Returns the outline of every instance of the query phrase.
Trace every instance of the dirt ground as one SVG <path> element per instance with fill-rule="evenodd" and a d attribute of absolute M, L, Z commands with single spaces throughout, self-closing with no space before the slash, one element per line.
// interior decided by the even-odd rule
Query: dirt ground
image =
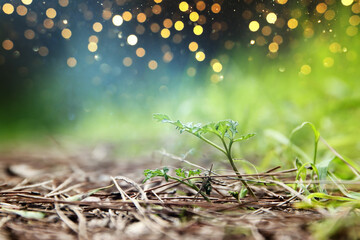
<path fill-rule="evenodd" d="M 309 227 L 311 223 L 321 220 L 324 214 L 315 210 L 302 210 L 294 208 L 293 203 L 299 200 L 283 187 L 272 184 L 267 186 L 266 184 L 254 186 L 258 201 L 248 196 L 239 202 L 228 194 L 229 190 L 237 187 L 238 181 L 233 178 L 212 178 L 213 186 L 210 203 L 199 197 L 197 193 L 185 187 L 156 178 L 143 185 L 143 169 L 159 167 L 159 161 L 150 158 L 143 160 L 124 163 L 116 161 L 98 161 L 87 155 L 57 156 L 53 154 L 9 153 L 0 155 L 0 239 L 200 239 L 314 239 Z M 276 169 L 262 175 L 260 179 L 273 179 L 275 175 L 283 180 L 294 178 L 294 172 Z M 98 188 L 104 188 L 98 191 L 91 191 Z"/>

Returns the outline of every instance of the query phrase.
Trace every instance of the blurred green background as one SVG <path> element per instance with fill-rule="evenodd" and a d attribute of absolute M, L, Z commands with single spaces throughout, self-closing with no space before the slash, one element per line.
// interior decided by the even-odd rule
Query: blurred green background
<path fill-rule="evenodd" d="M 65 64 L 59 64 L 55 61 L 64 61 L 62 55 L 72 56 L 70 43 L 59 41 L 54 49 L 55 57 L 40 60 L 24 50 L 25 59 L 13 57 L 13 53 L 1 49 L 3 62 L 0 66 L 2 76 L 0 131 L 1 150 L 6 151 L 30 147 L 56 147 L 58 142 L 67 149 L 86 147 L 94 148 L 99 144 L 110 144 L 114 147 L 115 155 L 120 158 L 132 158 L 142 156 L 150 156 L 152 152 L 163 148 L 176 155 L 181 155 L 194 148 L 196 157 L 203 159 L 211 158 L 213 152 L 191 136 L 181 136 L 171 127 L 155 122 L 152 118 L 152 113 L 163 113 L 185 122 L 211 122 L 229 118 L 239 121 L 241 133 L 255 132 L 257 136 L 236 149 L 238 155 L 253 161 L 260 169 L 276 165 L 292 166 L 295 155 L 279 140 L 283 137 L 288 137 L 293 129 L 305 121 L 313 122 L 325 140 L 341 154 L 355 161 L 359 161 L 360 139 L 360 104 L 359 59 L 360 45 L 358 30 L 359 2 L 343 2 L 325 1 L 326 8 L 324 12 L 317 1 L 305 1 L 306 3 L 289 3 L 266 6 L 260 1 L 247 1 L 251 3 L 237 3 L 242 10 L 249 9 L 255 13 L 251 19 L 239 19 L 240 28 L 232 27 L 230 23 L 226 34 L 221 35 L 217 40 L 208 45 L 206 36 L 199 40 L 208 59 L 200 63 L 190 55 L 182 55 L 180 50 L 187 49 L 187 44 L 174 51 L 174 60 L 166 65 L 159 63 L 158 70 L 141 72 L 142 66 L 133 64 L 131 69 L 138 71 L 135 75 L 129 70 L 123 70 L 120 76 L 95 77 L 88 62 L 71 69 Z M 313 134 L 309 128 L 293 136 L 293 141 L 311 156 L 313 149 Z M 1 13 L 1 41 L 10 37 L 15 22 L 20 20 Z M 254 17 L 262 26 L 269 26 L 273 29 L 270 37 L 262 32 L 251 33 L 247 26 Z M 285 20 L 285 27 L 277 28 L 265 21 L 268 11 L 273 11 Z M 269 45 L 276 34 L 284 37 L 278 51 L 271 51 Z M 288 29 L 286 21 L 295 17 L 300 25 L 295 29 Z M 212 58 L 222 63 L 222 71 L 214 73 Z M 268 10 L 258 18 L 255 10 L 261 3 Z M 329 154 L 328 149 L 320 144 L 320 156 L 326 158 Z M 30 61 L 36 66 L 28 67 L 25 75 L 19 70 L 19 66 L 28 65 Z M 143 40 L 155 44 L 154 35 L 142 36 Z M 129 79 L 129 84 L 113 83 L 116 78 Z M 220 1 L 223 10 L 236 6 Z M 325 15 L 328 10 L 334 11 L 335 17 L 326 19 Z M 29 42 L 20 46 L 25 49 L 33 47 Z M 53 31 L 51 39 L 60 37 Z M 120 11 L 126 10 L 126 0 Z M 162 6 L 165 12 L 167 6 L 165 1 Z M 19 45 L 23 40 L 15 38 Z M 170 41 L 157 36 L 163 42 Z M 234 44 L 231 48 L 225 46 L 230 43 Z M 226 22 L 227 15 L 221 17 Z M 108 55 L 103 53 L 103 60 Z"/>

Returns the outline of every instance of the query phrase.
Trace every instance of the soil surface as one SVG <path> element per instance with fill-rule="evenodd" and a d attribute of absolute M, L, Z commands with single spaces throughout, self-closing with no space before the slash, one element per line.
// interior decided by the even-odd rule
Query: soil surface
<path fill-rule="evenodd" d="M 274 179 L 284 181 L 294 178 L 294 172 L 277 169 L 255 176 L 246 177 L 257 180 L 257 184 L 252 185 L 258 199 L 254 199 L 248 196 L 239 201 L 230 195 L 229 191 L 236 189 L 241 185 L 235 177 L 215 176 L 199 179 L 199 186 L 206 181 L 211 181 L 213 187 L 209 202 L 205 201 L 200 194 L 186 187 L 157 178 L 152 179 L 145 184 L 142 183 L 144 169 L 160 167 L 160 162 L 154 158 L 124 163 L 118 161 L 96 160 L 91 155 L 58 156 L 51 154 L 43 154 L 17 153 L 15 154 L 1 154 L 0 159 L 0 239 L 149 239 L 314 239 L 309 227 L 311 223 L 321 220 L 323 215 L 314 210 L 301 210 L 293 207 L 294 202 L 301 201 L 281 185 L 267 184 Z"/>

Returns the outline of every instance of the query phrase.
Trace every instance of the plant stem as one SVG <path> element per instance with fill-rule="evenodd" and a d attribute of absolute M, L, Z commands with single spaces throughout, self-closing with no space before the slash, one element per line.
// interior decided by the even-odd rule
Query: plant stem
<path fill-rule="evenodd" d="M 241 182 L 247 189 L 249 193 L 253 198 L 257 200 L 257 198 L 253 191 L 243 178 L 237 168 L 231 155 L 231 150 L 233 142 L 234 141 L 230 140 L 229 147 L 227 148 L 225 141 L 222 141 L 225 147 L 225 149 L 227 149 L 226 155 L 235 173 L 238 177 Z"/>
<path fill-rule="evenodd" d="M 211 202 L 211 200 L 201 191 L 200 190 L 196 185 L 191 183 L 187 183 L 184 181 L 178 178 L 174 177 L 168 175 L 169 178 L 179 182 L 193 189 L 202 195 L 202 196 L 207 202 Z"/>
<path fill-rule="evenodd" d="M 207 143 L 214 147 L 222 152 L 226 155 L 227 153 L 224 149 L 219 146 L 206 138 L 200 135 L 198 136 L 199 135 L 194 135 L 196 136 Z"/>

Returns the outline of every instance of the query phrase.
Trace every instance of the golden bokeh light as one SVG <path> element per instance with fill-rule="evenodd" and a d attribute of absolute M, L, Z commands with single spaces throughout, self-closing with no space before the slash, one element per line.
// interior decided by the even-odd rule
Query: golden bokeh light
<path fill-rule="evenodd" d="M 335 53 L 340 53 L 342 50 L 341 45 L 339 43 L 335 42 L 334 42 L 330 44 L 329 47 L 330 52 Z"/>
<path fill-rule="evenodd" d="M 70 39 L 72 35 L 72 34 L 71 30 L 67 28 L 66 28 L 62 30 L 61 33 L 62 37 L 65 39 Z"/>
<path fill-rule="evenodd" d="M 59 0 L 58 2 L 61 7 L 67 7 L 69 4 L 69 0 Z"/>
<path fill-rule="evenodd" d="M 98 47 L 97 43 L 93 42 L 89 42 L 88 46 L 88 50 L 91 52 L 96 52 L 98 48 Z"/>
<path fill-rule="evenodd" d="M 51 19 L 45 19 L 43 23 L 43 25 L 46 29 L 50 29 L 54 27 L 54 21 Z"/>
<path fill-rule="evenodd" d="M 104 20 L 108 20 L 111 19 L 112 15 L 112 11 L 109 9 L 104 9 L 102 13 L 102 17 Z"/>
<path fill-rule="evenodd" d="M 217 61 L 218 62 L 216 62 L 213 64 L 212 65 L 213 71 L 218 73 L 222 71 L 223 67 L 221 63 Z"/>
<path fill-rule="evenodd" d="M 252 21 L 249 23 L 249 27 L 250 31 L 255 32 L 259 30 L 260 26 L 258 22 L 256 21 Z"/>
<path fill-rule="evenodd" d="M 283 37 L 279 35 L 277 35 L 273 37 L 273 42 L 275 42 L 279 45 L 283 43 Z"/>
<path fill-rule="evenodd" d="M 166 28 L 164 28 L 163 30 L 162 28 L 160 35 L 161 33 L 162 38 L 164 38 L 165 39 L 170 37 L 170 30 Z"/>
<path fill-rule="evenodd" d="M 9 3 L 5 3 L 2 8 L 2 9 L 4 12 L 4 13 L 9 15 L 13 13 L 14 11 L 14 7 L 13 5 Z"/>
<path fill-rule="evenodd" d="M 158 63 L 154 60 L 150 60 L 152 61 L 149 61 L 148 65 L 149 69 L 153 70 L 157 69 L 158 65 Z"/>
<path fill-rule="evenodd" d="M 56 10 L 53 8 L 48 8 L 46 11 L 46 16 L 51 19 L 55 18 L 57 14 Z"/>
<path fill-rule="evenodd" d="M 9 51 L 9 50 L 13 49 L 14 45 L 14 44 L 11 40 L 7 39 L 2 42 L 2 46 L 4 49 Z"/>
<path fill-rule="evenodd" d="M 29 40 L 31 40 L 35 38 L 35 32 L 33 30 L 29 29 L 27 29 L 24 33 L 25 38 Z"/>
<path fill-rule="evenodd" d="M 146 53 L 145 49 L 143 48 L 137 48 L 136 51 L 136 55 L 141 58 L 142 57 L 144 57 Z"/>
<path fill-rule="evenodd" d="M 188 3 L 184 1 L 182 1 L 179 5 L 179 7 L 180 11 L 184 12 L 188 11 L 189 7 Z"/>
<path fill-rule="evenodd" d="M 357 35 L 358 33 L 358 28 L 355 26 L 348 26 L 346 29 L 346 34 L 351 37 L 353 37 Z"/>
<path fill-rule="evenodd" d="M 196 8 L 200 11 L 204 11 L 206 7 L 206 5 L 204 1 L 198 1 L 196 4 Z"/>
<path fill-rule="evenodd" d="M 171 28 L 173 25 L 173 23 L 171 19 L 167 18 L 165 20 L 164 18 L 163 25 L 165 28 Z"/>
<path fill-rule="evenodd" d="M 155 3 L 161 3 L 163 1 L 161 0 L 154 0 Z"/>
<path fill-rule="evenodd" d="M 147 17 L 146 17 L 145 13 L 139 13 L 137 16 L 137 21 L 140 23 L 144 23 L 145 22 Z"/>
<path fill-rule="evenodd" d="M 72 68 L 76 66 L 77 64 L 77 60 L 73 57 L 71 57 L 67 59 L 67 65 Z"/>
<path fill-rule="evenodd" d="M 351 0 L 341 0 L 341 3 L 345 6 L 349 6 L 355 1 Z"/>
<path fill-rule="evenodd" d="M 199 47 L 197 42 L 191 42 L 188 47 L 191 52 L 194 52 L 198 50 L 198 46 Z"/>
<path fill-rule="evenodd" d="M 163 61 L 166 63 L 168 63 L 172 61 L 174 56 L 172 52 L 168 51 L 163 55 Z"/>
<path fill-rule="evenodd" d="M 193 22 L 195 22 L 199 20 L 199 14 L 196 12 L 191 12 L 189 16 L 189 19 Z"/>
<path fill-rule="evenodd" d="M 174 28 L 178 31 L 180 31 L 184 29 L 184 23 L 181 21 L 176 21 L 174 25 Z"/>
<path fill-rule="evenodd" d="M 352 5 L 352 9 L 351 9 L 353 13 L 357 14 L 360 13 L 360 2 L 358 2 Z"/>
<path fill-rule="evenodd" d="M 138 39 L 136 35 L 132 34 L 130 35 L 129 35 L 127 39 L 127 43 L 132 46 L 136 45 L 138 41 Z"/>
<path fill-rule="evenodd" d="M 302 65 L 300 69 L 300 73 L 304 75 L 309 75 L 311 73 L 312 69 L 309 65 L 305 64 L 306 65 Z"/>
<path fill-rule="evenodd" d="M 287 24 L 290 29 L 295 29 L 298 25 L 298 21 L 294 18 L 292 18 L 288 20 Z"/>
<path fill-rule="evenodd" d="M 355 26 L 359 25 L 360 21 L 360 16 L 358 15 L 354 15 L 350 17 L 349 20 L 350 25 Z"/>
<path fill-rule="evenodd" d="M 275 13 L 271 12 L 268 14 L 267 14 L 266 18 L 267 22 L 271 24 L 275 24 L 275 23 L 277 19 L 277 15 Z"/>
<path fill-rule="evenodd" d="M 272 30 L 270 26 L 264 26 L 261 31 L 264 36 L 269 36 L 272 32 Z"/>
<path fill-rule="evenodd" d="M 201 62 L 205 60 L 205 56 L 206 57 L 204 52 L 202 51 L 198 51 L 197 53 L 196 51 L 195 57 L 197 61 Z"/>
<path fill-rule="evenodd" d="M 282 5 L 287 3 L 289 1 L 287 0 L 276 0 L 276 3 L 281 4 L 282 4 Z"/>
<path fill-rule="evenodd" d="M 20 16 L 24 16 L 28 13 L 28 9 L 24 6 L 23 5 L 19 5 L 16 9 L 17 14 Z"/>
<path fill-rule="evenodd" d="M 123 20 L 126 21 L 131 21 L 132 17 L 132 15 L 129 11 L 125 11 L 122 15 Z"/>
<path fill-rule="evenodd" d="M 331 57 L 326 57 L 323 61 L 324 68 L 325 67 L 329 68 L 332 67 L 334 64 L 334 59 Z"/>
<path fill-rule="evenodd" d="M 327 4 L 323 3 L 319 3 L 318 5 L 317 3 L 316 10 L 317 12 L 321 14 L 325 13 L 327 9 Z"/>
<path fill-rule="evenodd" d="M 103 25 L 99 22 L 95 22 L 93 25 L 93 30 L 96 32 L 101 32 L 103 28 Z"/>
<path fill-rule="evenodd" d="M 150 30 L 155 33 L 159 32 L 160 30 L 160 25 L 156 23 L 152 23 L 150 26 Z"/>
<path fill-rule="evenodd" d="M 201 35 L 203 32 L 203 27 L 200 25 L 196 25 L 193 29 L 194 34 L 197 35 Z"/>
<path fill-rule="evenodd" d="M 94 35 L 91 35 L 89 38 L 89 42 L 93 42 L 97 44 L 99 41 L 98 37 Z"/>
<path fill-rule="evenodd" d="M 24 5 L 30 5 L 33 1 L 34 0 L 21 0 Z"/>
<path fill-rule="evenodd" d="M 40 56 L 44 57 L 48 55 L 49 53 L 49 49 L 47 47 L 43 46 L 40 47 L 38 52 Z"/>
<path fill-rule="evenodd" d="M 161 6 L 159 5 L 154 5 L 152 8 L 152 12 L 156 15 L 160 14 L 162 10 Z"/>
<path fill-rule="evenodd" d="M 273 42 L 269 44 L 268 48 L 271 53 L 276 53 L 279 49 L 279 45 L 275 42 Z"/>
<path fill-rule="evenodd" d="M 119 15 L 114 15 L 112 19 L 112 24 L 113 22 L 114 26 L 121 26 L 123 23 L 123 18 Z"/>
<path fill-rule="evenodd" d="M 221 11 L 221 7 L 220 4 L 216 3 L 214 3 L 211 7 L 211 11 L 216 14 L 220 12 Z"/>
<path fill-rule="evenodd" d="M 130 67 L 131 66 L 133 62 L 132 58 L 128 57 L 125 57 L 123 60 L 123 65 L 127 67 Z"/>
<path fill-rule="evenodd" d="M 334 10 L 329 10 L 325 12 L 324 17 L 325 19 L 329 21 L 334 19 L 336 14 Z"/>

